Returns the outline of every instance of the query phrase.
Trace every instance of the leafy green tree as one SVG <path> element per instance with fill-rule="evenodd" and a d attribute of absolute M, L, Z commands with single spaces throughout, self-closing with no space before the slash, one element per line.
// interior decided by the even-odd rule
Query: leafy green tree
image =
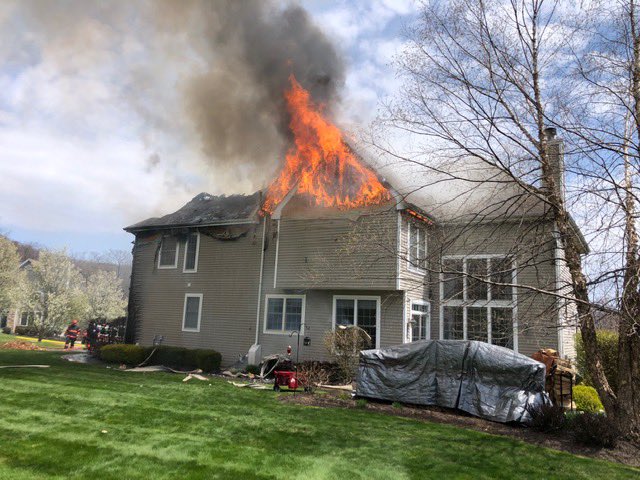
<path fill-rule="evenodd" d="M 122 288 L 121 281 L 118 277 L 116 272 L 99 270 L 89 276 L 86 283 L 85 291 L 87 299 L 87 317 L 91 319 L 97 318 L 111 320 L 125 315 L 125 311 L 127 303 Z"/>
<path fill-rule="evenodd" d="M 18 270 L 20 259 L 17 248 L 13 242 L 0 234 L 0 313 L 1 313 L 15 303 L 16 291 L 19 284 L 22 273 Z"/>

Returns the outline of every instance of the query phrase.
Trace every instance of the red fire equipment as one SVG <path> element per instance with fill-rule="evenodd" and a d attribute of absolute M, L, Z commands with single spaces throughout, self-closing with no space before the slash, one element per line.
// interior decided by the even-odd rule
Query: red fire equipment
<path fill-rule="evenodd" d="M 298 388 L 300 384 L 300 380 L 297 372 L 293 371 L 274 371 L 274 391 L 280 391 L 281 387 L 288 387 L 288 389 L 294 391 Z"/>

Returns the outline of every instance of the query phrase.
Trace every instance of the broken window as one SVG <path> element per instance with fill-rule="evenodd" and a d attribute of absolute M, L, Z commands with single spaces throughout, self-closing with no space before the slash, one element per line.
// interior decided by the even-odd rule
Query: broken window
<path fill-rule="evenodd" d="M 369 297 L 350 296 L 346 297 L 334 297 L 334 318 L 336 327 L 343 326 L 358 326 L 368 334 L 371 338 L 372 346 L 376 346 L 379 344 L 378 337 L 379 308 L 380 302 L 379 297 Z"/>
<path fill-rule="evenodd" d="M 198 232 L 193 232 L 188 235 L 185 244 L 184 272 L 197 272 L 197 266 L 199 250 L 199 241 L 200 237 Z"/>
<path fill-rule="evenodd" d="M 177 266 L 178 249 L 179 249 L 177 238 L 170 236 L 166 236 L 162 238 L 158 262 L 158 268 L 176 268 Z"/>
<path fill-rule="evenodd" d="M 202 306 L 202 302 L 203 294 L 186 294 L 185 299 L 182 331 L 192 331 L 196 332 L 200 330 L 200 325 Z"/>
<path fill-rule="evenodd" d="M 426 269 L 426 234 L 425 229 L 418 226 L 412 222 L 410 222 L 408 227 L 409 231 L 409 241 L 408 250 L 409 254 L 408 259 L 410 269 L 416 269 L 421 271 Z"/>
<path fill-rule="evenodd" d="M 288 333 L 292 331 L 300 331 L 303 325 L 304 309 L 304 296 L 282 295 L 284 296 L 267 296 L 266 313 L 265 326 L 264 330 L 268 333 Z"/>
<path fill-rule="evenodd" d="M 511 257 L 492 255 L 459 258 L 444 258 L 442 262 L 443 273 L 441 282 L 442 302 L 443 306 L 441 322 L 442 326 L 441 339 L 464 339 L 481 341 L 510 348 L 517 349 L 516 320 L 514 316 L 515 298 L 515 268 Z"/>

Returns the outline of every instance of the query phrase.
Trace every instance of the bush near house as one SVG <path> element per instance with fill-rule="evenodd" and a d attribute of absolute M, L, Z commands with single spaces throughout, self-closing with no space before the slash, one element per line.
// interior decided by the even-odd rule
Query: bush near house
<path fill-rule="evenodd" d="M 210 372 L 219 370 L 221 359 L 221 354 L 215 350 L 197 349 L 188 349 L 180 347 L 159 346 L 148 363 L 158 365 L 164 365 L 175 368 L 202 369 L 203 371 Z M 137 345 L 123 344 L 115 344 L 102 346 L 99 353 L 100 357 L 103 361 L 114 363 L 121 363 L 132 366 L 138 365 L 144 361 L 151 353 L 155 347 L 142 347 Z"/>
<path fill-rule="evenodd" d="M 615 448 L 619 437 L 619 433 L 615 425 L 605 414 L 599 413 L 586 413 L 572 415 L 569 423 L 569 427 L 576 442 L 580 443 L 587 446 L 601 448 Z"/>
<path fill-rule="evenodd" d="M 604 410 L 604 408 L 600 400 L 597 392 L 593 387 L 585 385 L 578 385 L 573 388 L 573 399 L 576 405 L 577 410 L 592 413 L 597 413 Z"/>
<path fill-rule="evenodd" d="M 560 430 L 565 426 L 566 422 L 564 411 L 561 405 L 551 404 L 546 404 L 528 409 L 532 419 L 530 425 L 532 429 L 545 433 L 552 433 Z"/>
<path fill-rule="evenodd" d="M 602 360 L 604 371 L 611 387 L 615 391 L 617 388 L 617 380 L 618 376 L 617 367 L 618 341 L 618 334 L 614 332 L 599 329 L 596 333 L 598 345 Z M 577 333 L 576 338 L 577 368 L 580 374 L 583 375 L 583 383 L 590 386 L 594 386 L 587 370 L 585 358 L 585 352 L 581 336 Z"/>
<path fill-rule="evenodd" d="M 138 365 L 143 362 L 149 353 L 147 349 L 138 345 L 120 344 L 113 344 L 111 345 L 105 345 L 100 348 L 99 353 L 101 359 L 106 362 L 113 363 L 117 363 L 131 365 Z"/>

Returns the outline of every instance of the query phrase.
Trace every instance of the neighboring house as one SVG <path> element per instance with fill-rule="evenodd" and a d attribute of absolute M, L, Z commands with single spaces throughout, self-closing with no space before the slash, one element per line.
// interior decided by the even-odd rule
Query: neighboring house
<path fill-rule="evenodd" d="M 0 315 L 0 328 L 6 327 L 10 328 L 13 334 L 15 331 L 16 327 L 25 327 L 33 324 L 34 321 L 32 313 L 15 306 L 12 306 L 4 311 L 4 315 Z M 28 258 L 19 265 L 19 269 L 26 271 L 28 277 L 32 267 L 32 259 Z"/>
<path fill-rule="evenodd" d="M 338 325 L 357 325 L 369 333 L 376 348 L 422 339 L 476 339 L 511 348 L 529 356 L 541 348 L 554 348 L 567 357 L 575 357 L 576 310 L 573 301 L 539 293 L 540 289 L 568 295 L 568 271 L 563 261 L 562 244 L 543 204 L 485 167 L 475 168 L 466 163 L 448 166 L 447 179 L 457 167 L 456 179 L 449 185 L 436 180 L 433 172 L 419 175 L 396 166 L 386 174 L 393 199 L 382 205 L 345 210 L 309 206 L 304 197 L 292 191 L 271 214 L 261 213 L 262 194 L 221 196 L 199 194 L 177 212 L 160 218 L 152 218 L 124 228 L 135 235 L 129 315 L 129 338 L 147 346 L 162 337 L 164 344 L 218 350 L 228 365 L 257 344 L 261 356 L 284 352 L 289 344 L 296 349 L 296 330 L 308 341 L 300 341 L 300 359 L 326 359 L 323 337 Z M 562 142 L 550 137 L 553 158 L 562 165 Z M 575 233 L 588 251 L 578 229 Z"/>

